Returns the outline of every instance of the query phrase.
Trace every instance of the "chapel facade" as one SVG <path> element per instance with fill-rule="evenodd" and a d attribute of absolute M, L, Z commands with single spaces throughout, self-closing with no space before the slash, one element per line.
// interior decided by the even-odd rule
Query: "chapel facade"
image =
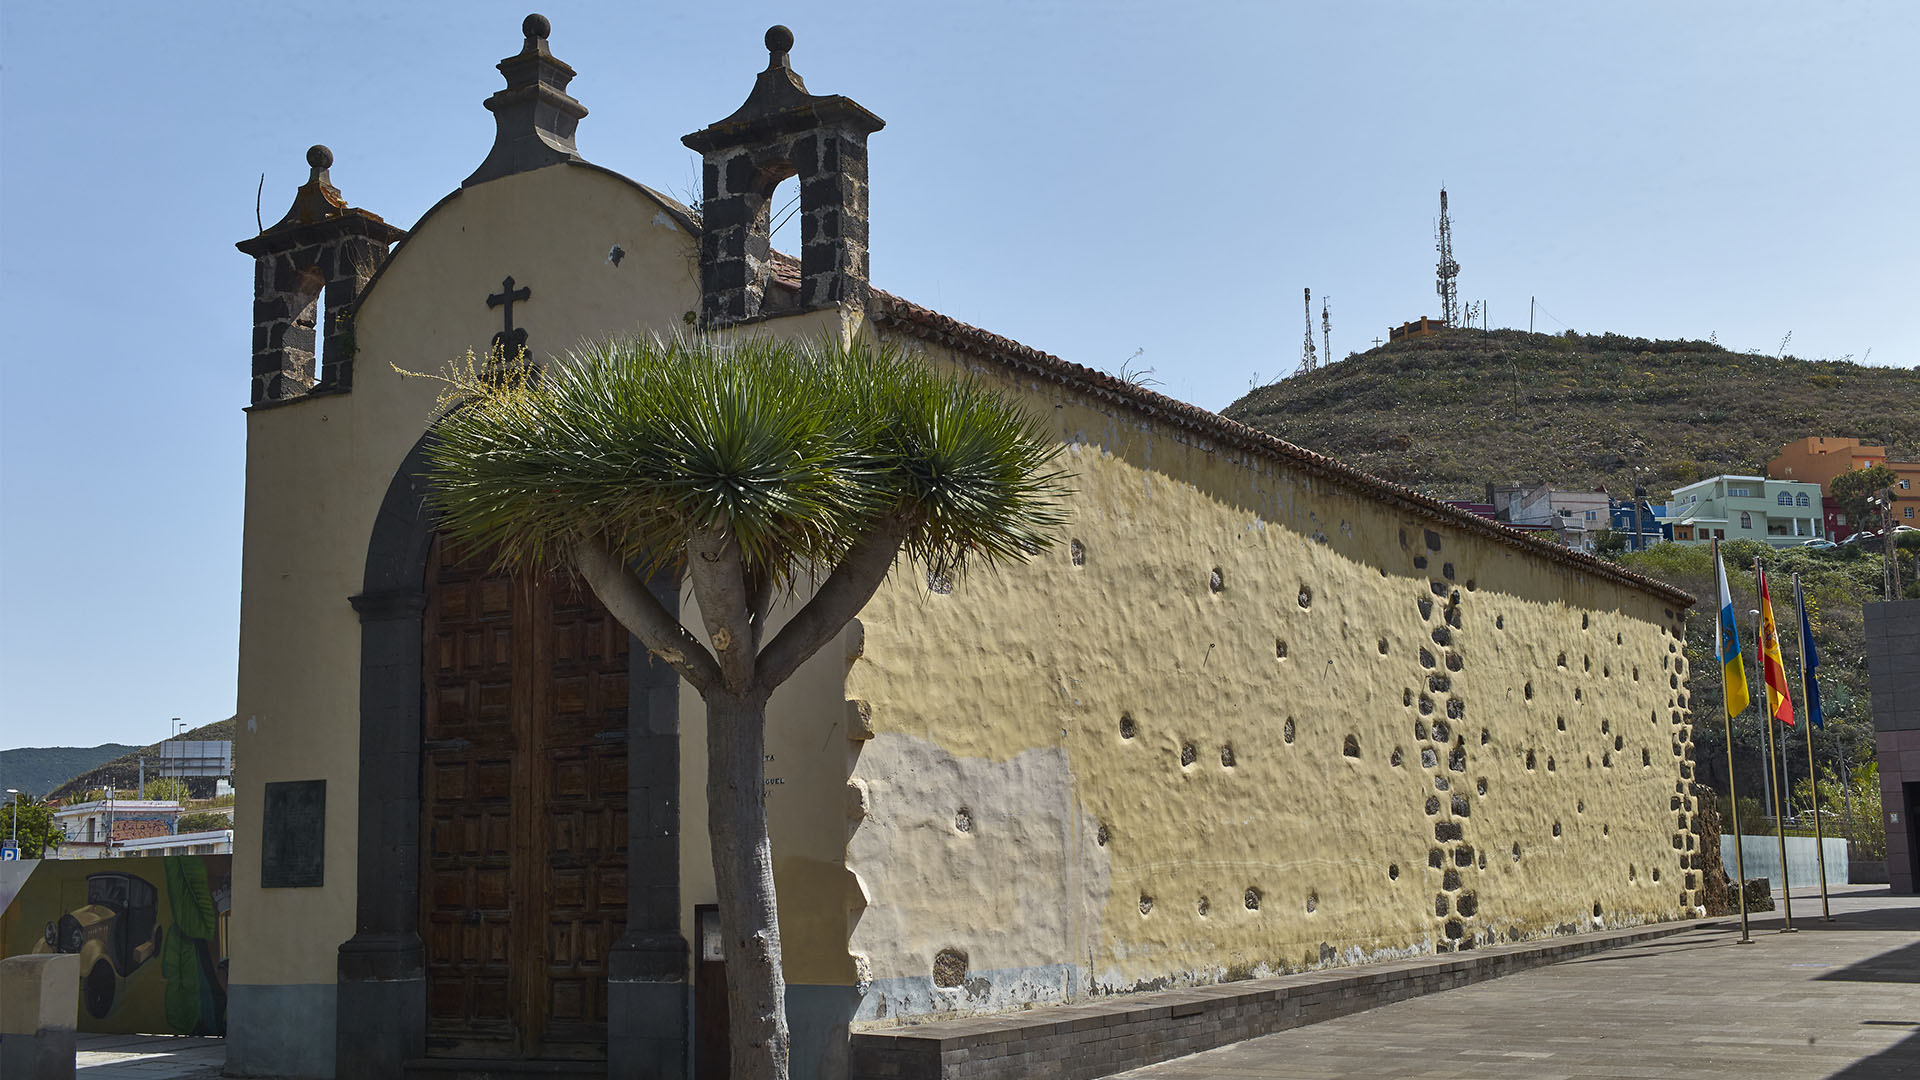
<path fill-rule="evenodd" d="M 785 29 L 768 32 L 769 59 L 740 111 L 685 138 L 705 163 L 699 213 L 583 158 L 574 137 L 585 113 L 537 15 L 487 105 L 498 130 L 479 167 L 407 230 L 346 202 L 321 146 L 286 218 L 237 246 L 255 260 L 236 755 L 240 757 L 229 995 L 229 1070 L 240 1075 L 399 1077 L 526 1063 L 564 1075 L 683 1076 L 714 1029 L 704 746 L 702 702 L 567 575 L 513 576 L 440 542 L 423 504 L 436 383 L 406 376 L 497 349 L 544 364 L 595 338 L 683 330 L 878 337 L 991 384 L 1054 427 L 1074 476 L 1069 535 L 1027 564 L 952 581 L 900 569 L 858 619 L 773 697 L 768 795 L 797 1077 L 845 1076 L 849 1032 L 930 1015 L 988 1012 L 1692 915 L 1699 897 L 1682 593 L 1585 556 L 1540 542 L 1162 395 L 967 325 L 873 288 L 867 246 L 867 152 L 882 120 L 847 97 L 812 94 L 792 68 Z M 768 200 L 787 177 L 800 181 L 800 257 L 771 249 Z M 671 610 L 684 589 L 670 577 L 653 584 Z"/>

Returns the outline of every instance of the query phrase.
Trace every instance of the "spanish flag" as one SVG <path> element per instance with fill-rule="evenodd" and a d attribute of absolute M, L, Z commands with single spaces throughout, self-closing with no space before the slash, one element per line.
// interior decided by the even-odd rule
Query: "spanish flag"
<path fill-rule="evenodd" d="M 1718 581 L 1720 605 L 1719 617 L 1716 629 L 1716 653 L 1723 667 L 1723 682 L 1726 713 L 1729 718 L 1739 715 L 1747 706 L 1750 699 L 1744 664 L 1741 652 L 1734 609 L 1727 578 L 1716 540 L 1714 544 L 1714 556 Z"/>
<path fill-rule="evenodd" d="M 1763 568 L 1758 571 L 1758 585 L 1762 618 L 1762 632 L 1761 651 L 1763 662 L 1763 677 L 1767 692 L 1768 714 L 1790 727 L 1795 723 L 1792 699 L 1788 692 L 1788 684 L 1767 584 Z"/>

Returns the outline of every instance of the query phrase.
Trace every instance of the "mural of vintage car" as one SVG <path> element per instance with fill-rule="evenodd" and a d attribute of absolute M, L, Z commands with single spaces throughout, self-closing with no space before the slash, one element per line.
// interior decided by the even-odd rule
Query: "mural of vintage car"
<path fill-rule="evenodd" d="M 45 926 L 45 944 L 54 952 L 79 954 L 84 1005 L 93 1018 L 105 1018 L 115 1001 L 120 981 L 159 954 L 164 933 L 157 919 L 157 887 L 143 879 L 128 873 L 104 872 L 87 876 L 87 903 Z"/>

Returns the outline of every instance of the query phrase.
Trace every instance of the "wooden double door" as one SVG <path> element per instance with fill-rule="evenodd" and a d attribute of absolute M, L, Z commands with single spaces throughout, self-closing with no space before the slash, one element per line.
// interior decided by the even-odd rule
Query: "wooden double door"
<path fill-rule="evenodd" d="M 459 1058 L 597 1059 L 607 1052 L 607 954 L 624 930 L 627 901 L 628 635 L 584 585 L 561 574 L 511 575 L 492 568 L 493 552 L 455 552 L 436 539 L 429 557 L 422 665 L 424 685 L 420 931 L 426 952 L 428 1054 Z"/>

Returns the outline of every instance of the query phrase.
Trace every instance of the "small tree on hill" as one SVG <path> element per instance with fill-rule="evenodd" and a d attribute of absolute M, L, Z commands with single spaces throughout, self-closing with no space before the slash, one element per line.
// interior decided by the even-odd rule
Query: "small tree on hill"
<path fill-rule="evenodd" d="M 233 828 L 233 819 L 224 814 L 207 812 L 198 812 L 182 815 L 177 822 L 177 832 L 182 833 L 223 830 Z"/>
<path fill-rule="evenodd" d="M 1843 473 L 1828 484 L 1827 492 L 1837 502 L 1851 524 L 1857 529 L 1877 530 L 1880 526 L 1880 515 L 1866 503 L 1867 497 L 1896 483 L 1899 477 L 1890 469 L 1882 465 Z"/>
<path fill-rule="evenodd" d="M 184 779 L 173 777 L 161 777 L 146 781 L 143 797 L 150 800 L 175 801 L 183 804 L 191 798 L 189 786 Z"/>
<path fill-rule="evenodd" d="M 0 839 L 13 839 L 17 836 L 21 859 L 35 859 L 44 857 L 47 852 L 58 847 L 64 838 L 64 834 L 54 823 L 51 807 L 45 801 L 32 799 L 24 793 L 7 799 L 0 807 Z"/>
<path fill-rule="evenodd" d="M 756 338 L 728 346 L 713 339 L 633 340 L 600 345 L 539 372 L 506 364 L 458 375 L 427 449 L 442 535 L 520 567 L 571 566 L 614 616 L 703 696 L 707 709 L 709 830 L 727 964 L 733 1076 L 786 1077 L 788 1039 L 772 859 L 764 802 L 764 724 L 769 695 L 861 610 L 902 555 L 931 575 L 950 577 L 970 566 L 1020 561 L 1048 545 L 1061 522 L 1062 475 L 1051 466 L 1059 447 L 1022 411 L 970 379 L 937 375 L 919 361 L 865 344 L 800 346 Z M 701 622 L 684 626 L 645 586 L 663 570 L 691 583 Z M 776 633 L 768 621 L 781 596 L 805 600 Z"/>

